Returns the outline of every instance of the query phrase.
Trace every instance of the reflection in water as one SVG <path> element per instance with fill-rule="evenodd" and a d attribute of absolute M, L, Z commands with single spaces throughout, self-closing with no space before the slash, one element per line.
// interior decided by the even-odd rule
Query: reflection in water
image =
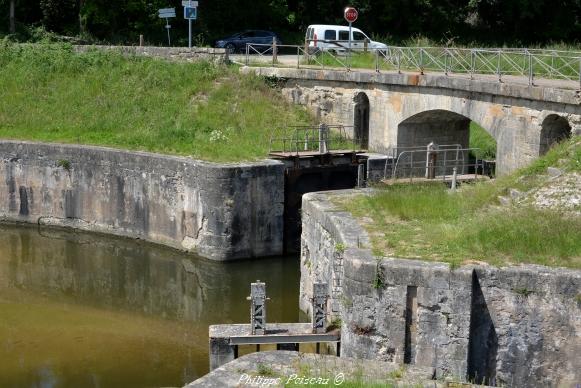
<path fill-rule="evenodd" d="M 298 322 L 298 264 L 296 258 L 280 258 L 249 260 L 223 264 L 197 258 L 172 250 L 128 240 L 53 229 L 0 225 L 0 386 L 37 386 L 50 387 L 83 386 L 105 387 L 116 386 L 178 386 L 190 381 L 208 371 L 208 325 L 217 323 L 248 322 L 249 306 L 245 298 L 249 292 L 249 282 L 259 279 L 267 282 L 267 292 L 271 300 L 268 306 L 268 319 L 272 322 Z"/>

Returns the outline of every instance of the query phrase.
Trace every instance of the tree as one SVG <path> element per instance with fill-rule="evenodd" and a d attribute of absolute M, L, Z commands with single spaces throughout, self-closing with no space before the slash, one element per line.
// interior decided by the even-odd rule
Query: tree
<path fill-rule="evenodd" d="M 15 0 L 10 0 L 9 9 L 9 20 L 10 24 L 9 31 L 13 35 L 16 31 L 15 18 Z"/>

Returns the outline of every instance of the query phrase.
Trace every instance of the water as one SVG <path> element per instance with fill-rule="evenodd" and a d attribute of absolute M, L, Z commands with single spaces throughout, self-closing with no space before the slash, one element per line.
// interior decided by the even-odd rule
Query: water
<path fill-rule="evenodd" d="M 298 259 L 292 257 L 251 260 L 229 263 L 216 263 L 161 247 L 130 240 L 63 230 L 7 225 L 0 225 L 0 387 L 117 387 L 181 386 L 208 372 L 208 325 L 219 323 L 245 323 L 249 321 L 249 305 L 245 298 L 249 293 L 249 283 L 258 279 L 267 282 L 267 292 L 271 299 L 266 315 L 271 322 L 291 322 L 299 320 L 298 303 Z"/>

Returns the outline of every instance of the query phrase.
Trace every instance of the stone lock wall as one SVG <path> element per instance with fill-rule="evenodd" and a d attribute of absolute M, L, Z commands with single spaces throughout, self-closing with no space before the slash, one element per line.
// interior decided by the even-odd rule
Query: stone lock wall
<path fill-rule="evenodd" d="M 349 357 L 384 360 L 436 368 L 436 377 L 448 376 L 496 386 L 526 387 L 568 386 L 581 381 L 581 361 L 577 355 L 581 352 L 581 271 L 528 265 L 499 268 L 486 265 L 471 265 L 453 269 L 447 264 L 403 259 L 375 257 L 368 248 L 369 240 L 365 232 L 349 214 L 339 210 L 330 199 L 338 195 L 352 195 L 355 191 L 340 193 L 318 193 L 305 195 L 303 205 L 304 215 L 301 260 L 301 309 L 309 306 L 313 280 L 330 281 L 330 314 L 341 318 L 342 354 Z"/>
<path fill-rule="evenodd" d="M 56 225 L 114 234 L 142 239 L 193 252 L 205 257 L 218 260 L 277 255 L 283 253 L 284 165 L 273 160 L 254 163 L 222 164 L 208 163 L 185 158 L 138 152 L 132 152 L 96 147 L 9 141 L 0 141 L 0 220 Z"/>

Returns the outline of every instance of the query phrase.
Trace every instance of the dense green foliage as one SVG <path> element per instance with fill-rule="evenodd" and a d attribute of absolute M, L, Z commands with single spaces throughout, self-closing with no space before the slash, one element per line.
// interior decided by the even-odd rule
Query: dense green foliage
<path fill-rule="evenodd" d="M 284 100 L 279 91 L 268 86 L 264 80 L 255 76 L 240 75 L 237 69 L 203 63 L 174 63 L 142 57 L 124 57 L 116 53 L 91 52 L 84 54 L 74 54 L 70 46 L 49 44 L 39 45 L 14 45 L 0 42 L 0 138 L 7 138 L 104 145 L 186 155 L 202 159 L 228 161 L 262 158 L 267 155 L 270 131 L 281 123 L 307 124 L 311 119 L 304 109 L 292 106 Z"/>
<path fill-rule="evenodd" d="M 494 160 L 496 156 L 496 152 L 497 144 L 495 139 L 484 129 L 474 122 L 470 122 L 470 142 L 469 147 L 479 149 L 472 152 L 477 159 Z"/>
<path fill-rule="evenodd" d="M 442 43 L 479 41 L 494 44 L 541 44 L 557 41 L 575 42 L 581 35 L 581 0 L 575 0 L 438 0 L 354 0 L 350 3 L 360 10 L 360 18 L 354 25 L 392 42 L 421 34 Z M 22 0 L 0 0 L 0 32 L 9 32 L 8 11 L 10 2 L 15 1 L 19 35 L 24 39 L 31 37 L 31 26 L 43 26 L 48 30 L 61 34 L 135 43 L 139 34 L 144 34 L 147 40 L 154 43 L 163 43 L 165 38 L 164 21 L 157 18 L 157 8 L 176 7 L 178 15 L 172 22 L 176 36 L 180 35 L 180 43 L 184 43 L 186 23 L 181 16 L 181 0 L 42 0 L 33 2 Z M 200 0 L 199 19 L 194 25 L 198 40 L 210 43 L 220 35 L 244 29 L 271 29 L 280 33 L 287 42 L 300 40 L 308 24 L 344 24 L 342 13 L 343 4 L 328 0 L 311 1 L 305 0 L 243 0 L 234 2 L 226 0 Z"/>
<path fill-rule="evenodd" d="M 499 265 L 527 263 L 581 268 L 581 218 L 573 213 L 565 214 L 557 210 L 541 210 L 526 202 L 508 207 L 499 207 L 497 199 L 499 195 L 506 195 L 510 188 L 517 188 L 523 192 L 544 185 L 547 178 L 538 174 L 545 173 L 548 166 L 557 165 L 563 170 L 578 173 L 581 169 L 581 139 L 577 137 L 556 147 L 528 167 L 512 175 L 503 177 L 495 181 L 463 186 L 459 191 L 451 192 L 441 183 L 421 185 L 401 185 L 389 186 L 372 196 L 360 196 L 340 204 L 358 217 L 370 217 L 374 220 L 365 224 L 372 237 L 375 254 L 382 255 L 445 261 L 457 265 L 470 260 L 484 261 Z"/>

